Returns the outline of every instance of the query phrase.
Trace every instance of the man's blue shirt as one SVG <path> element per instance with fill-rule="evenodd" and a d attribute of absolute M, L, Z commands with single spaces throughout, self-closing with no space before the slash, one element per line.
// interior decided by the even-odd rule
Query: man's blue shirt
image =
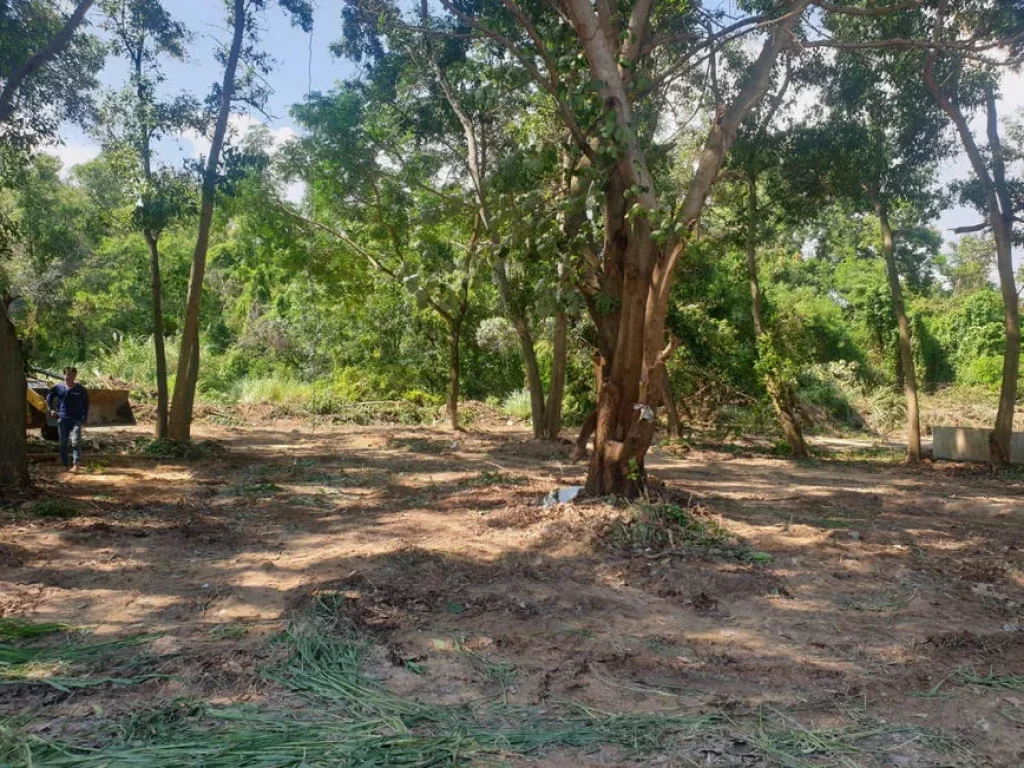
<path fill-rule="evenodd" d="M 87 391 L 81 384 L 75 383 L 70 389 L 64 382 L 58 382 L 50 391 L 47 396 L 47 404 L 50 409 L 57 411 L 59 419 L 86 421 L 88 413 L 89 404 Z"/>

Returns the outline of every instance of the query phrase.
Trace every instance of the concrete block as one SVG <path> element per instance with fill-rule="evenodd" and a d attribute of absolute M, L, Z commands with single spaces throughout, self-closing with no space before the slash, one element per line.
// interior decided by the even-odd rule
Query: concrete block
<path fill-rule="evenodd" d="M 932 427 L 933 443 L 933 458 L 939 459 L 974 462 L 989 462 L 991 458 L 989 446 L 989 437 L 992 430 L 975 428 L 955 427 Z M 1017 432 L 1012 434 L 1010 462 L 1016 464 L 1024 464 L 1024 433 Z"/>

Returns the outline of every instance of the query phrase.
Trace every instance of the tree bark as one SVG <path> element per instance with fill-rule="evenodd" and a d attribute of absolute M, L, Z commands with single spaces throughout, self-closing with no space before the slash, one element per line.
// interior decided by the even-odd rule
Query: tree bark
<path fill-rule="evenodd" d="M 532 333 L 525 313 L 516 301 L 509 283 L 504 261 L 499 258 L 495 261 L 494 272 L 500 300 L 507 316 L 512 323 L 515 331 L 526 376 L 526 382 L 531 402 L 531 420 L 534 437 L 539 439 L 543 437 L 545 426 L 545 396 Z M 486 212 L 486 207 L 481 203 L 481 210 Z"/>
<path fill-rule="evenodd" d="M 752 303 L 752 314 L 757 348 L 759 356 L 764 344 L 772 343 L 771 339 L 765 336 L 762 311 L 762 299 L 759 282 L 757 263 L 757 218 L 758 214 L 756 180 L 756 176 L 749 174 L 747 179 L 748 185 L 748 214 L 746 263 Z M 765 373 L 766 388 L 793 458 L 807 458 L 808 451 L 796 413 L 796 396 L 792 386 L 788 381 L 784 381 L 773 372 L 769 371 Z"/>
<path fill-rule="evenodd" d="M 1009 463 L 1011 459 L 1010 450 L 1018 386 L 1021 338 L 1020 333 L 1019 302 L 1012 260 L 1012 231 L 1014 216 L 1013 203 L 1005 176 L 1005 159 L 999 134 L 996 101 L 993 89 L 989 86 L 986 93 L 987 127 L 992 164 L 995 192 L 1000 214 L 992 224 L 997 246 L 997 268 L 1004 308 L 1004 324 L 1006 343 L 1004 355 L 1000 396 L 993 441 L 999 452 L 998 461 Z"/>
<path fill-rule="evenodd" d="M 567 354 L 567 330 L 568 326 L 567 317 L 564 311 L 559 309 L 554 318 L 553 351 L 551 377 L 544 417 L 545 421 L 542 437 L 549 440 L 557 440 L 561 429 L 563 399 L 566 376 Z"/>
<path fill-rule="evenodd" d="M 606 116 L 614 118 L 618 140 L 615 165 L 609 169 L 605 193 L 605 243 L 602 255 L 601 293 L 613 302 L 619 301 L 617 322 L 598 322 L 603 353 L 609 355 L 606 378 L 599 393 L 594 448 L 585 488 L 590 495 L 637 495 L 643 491 L 645 479 L 644 458 L 654 435 L 657 408 L 663 403 L 663 367 L 674 346 L 666 343 L 665 325 L 674 268 L 693 231 L 742 120 L 769 89 L 773 67 L 780 52 L 792 42 L 792 29 L 811 0 L 792 0 L 772 29 L 743 86 L 728 108 L 720 108 L 676 220 L 684 225 L 684 233 L 664 247 L 654 243 L 648 215 L 661 210 L 642 147 L 638 141 L 628 85 L 630 67 L 622 67 L 588 0 L 565 0 L 562 7 L 576 31 L 595 80 L 602 84 L 599 92 Z M 647 20 L 638 20 L 641 29 Z"/>
<path fill-rule="evenodd" d="M 671 381 L 667 368 L 663 366 L 663 387 L 668 428 L 669 434 L 677 438 L 682 437 L 682 430 L 675 398 L 672 388 Z"/>
<path fill-rule="evenodd" d="M 234 0 L 233 20 L 234 32 L 223 79 L 219 112 L 203 178 L 201 207 L 197 240 L 193 256 L 178 365 L 167 435 L 174 440 L 189 441 L 199 364 L 199 316 L 210 233 L 214 209 L 219 161 L 224 142 L 235 85 L 235 77 L 247 23 L 246 0 Z"/>
<path fill-rule="evenodd" d="M 898 327 L 900 368 L 907 409 L 907 457 L 910 462 L 919 462 L 921 458 L 920 423 L 918 397 L 910 327 L 906 312 L 894 254 L 894 240 L 886 204 L 877 196 L 874 201 L 875 209 L 879 219 L 882 238 L 882 249 L 886 267 L 893 305 Z"/>
<path fill-rule="evenodd" d="M 153 233 L 145 232 L 144 236 L 149 250 L 151 275 L 151 299 L 153 338 L 156 367 L 157 389 L 157 403 L 155 435 L 159 440 L 168 437 L 168 410 L 169 400 L 167 370 L 162 309 L 162 287 L 158 241 Z"/>
<path fill-rule="evenodd" d="M 447 392 L 446 417 L 451 429 L 458 430 L 459 426 L 458 406 L 460 390 L 460 353 L 461 319 L 448 321 L 449 335 L 449 378 Z"/>
<path fill-rule="evenodd" d="M 983 193 L 988 220 L 996 243 L 997 265 L 1004 308 L 1004 330 L 1006 340 L 998 411 L 991 441 L 992 461 L 997 464 L 1009 461 L 1019 372 L 1020 349 L 1019 300 L 1016 289 L 1012 261 L 1012 237 L 1013 207 L 1005 177 L 1005 167 L 998 127 L 995 99 L 991 87 L 986 92 L 987 128 L 992 165 L 991 174 L 961 108 L 940 85 L 935 74 L 935 51 L 928 53 L 923 74 L 925 85 L 955 126 Z M 938 37 L 943 19 L 941 13 L 936 17 L 935 30 Z"/>
<path fill-rule="evenodd" d="M 26 382 L 21 355 L 14 327 L 8 318 L 6 302 L 0 300 L 0 380 L 0 487 L 25 486 L 29 484 L 25 431 L 26 409 Z"/>
<path fill-rule="evenodd" d="M 22 65 L 11 74 L 0 93 L 0 123 L 7 122 L 14 112 L 15 106 L 14 101 L 17 91 L 26 79 L 43 67 L 65 48 L 95 0 L 80 0 L 72 14 L 62 28 L 44 48 L 34 54 Z"/>

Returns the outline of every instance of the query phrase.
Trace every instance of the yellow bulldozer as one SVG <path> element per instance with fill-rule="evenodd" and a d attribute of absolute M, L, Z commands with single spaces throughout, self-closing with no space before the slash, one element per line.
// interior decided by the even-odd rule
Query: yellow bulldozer
<path fill-rule="evenodd" d="M 88 387 L 89 411 L 88 426 L 135 425 L 136 421 L 129 400 L 129 391 L 123 390 Z M 28 380 L 26 395 L 26 428 L 40 428 L 42 437 L 47 440 L 58 440 L 57 420 L 50 415 L 46 402 L 46 397 L 55 382 L 61 380 L 61 376 L 45 370 L 32 368 L 31 372 L 46 378 Z"/>

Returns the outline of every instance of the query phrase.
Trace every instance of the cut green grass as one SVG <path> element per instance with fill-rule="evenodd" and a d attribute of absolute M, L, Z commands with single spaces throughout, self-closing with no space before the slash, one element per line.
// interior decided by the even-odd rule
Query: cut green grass
<path fill-rule="evenodd" d="M 751 719 L 730 720 L 718 714 L 666 711 L 614 714 L 572 703 L 552 703 L 539 707 L 510 706 L 504 701 L 482 701 L 453 705 L 419 701 L 394 693 L 370 677 L 363 668 L 374 655 L 371 645 L 342 620 L 331 598 L 319 598 L 311 612 L 296 620 L 275 641 L 284 658 L 265 671 L 265 676 L 309 702 L 280 710 L 254 706 L 215 706 L 190 699 L 168 702 L 116 723 L 102 722 L 92 730 L 75 730 L 75 743 L 57 739 L 25 722 L 0 721 L 0 765 L 16 766 L 168 768 L 199 765 L 209 768 L 300 766 L 462 766 L 500 763 L 557 749 L 568 763 L 574 755 L 613 745 L 623 761 L 646 760 L 656 755 L 667 764 L 702 764 L 702 745 L 745 740 L 754 759 L 789 768 L 831 765 L 859 765 L 860 754 L 878 756 L 911 728 L 866 722 L 847 727 L 811 728 L 773 709 Z M 490 680 L 507 687 L 514 681 L 514 666 L 471 652 L 467 658 Z"/>
<path fill-rule="evenodd" d="M 791 768 L 811 768 L 817 766 L 856 766 L 864 764 L 853 758 L 872 748 L 872 741 L 913 732 L 914 728 L 868 721 L 862 724 L 838 727 L 810 728 L 776 709 L 761 713 L 754 724 L 734 723 L 737 729 L 756 750 L 771 760 L 770 764 Z M 883 751 L 884 746 L 878 745 L 877 751 Z"/>
<path fill-rule="evenodd" d="M 109 684 L 122 685 L 134 685 L 155 675 L 145 675 L 132 677 L 111 675 L 93 668 L 122 669 L 124 665 L 116 663 L 127 649 L 131 649 L 155 639 L 155 635 L 142 635 L 109 642 L 83 643 L 77 638 L 69 637 L 62 642 L 39 644 L 39 638 L 69 629 L 68 625 L 58 624 L 30 625 L 19 621 L 14 631 L 22 633 L 15 636 L 23 642 L 0 643 L 0 686 L 17 685 L 45 685 L 63 692 Z"/>
<path fill-rule="evenodd" d="M 221 455 L 225 453 L 224 445 L 212 440 L 190 441 L 177 441 L 160 438 L 156 439 L 141 437 L 135 440 L 131 452 L 136 454 L 153 458 L 188 460 L 204 458 Z"/>
<path fill-rule="evenodd" d="M 987 675 L 980 675 L 971 668 L 965 667 L 957 670 L 957 678 L 960 683 L 993 689 L 1006 690 L 1015 690 L 1020 691 L 1024 690 L 1024 676 L 1010 674 L 1006 675 L 997 675 L 990 670 Z"/>
<path fill-rule="evenodd" d="M 17 639 L 36 638 L 60 632 L 72 631 L 73 626 L 59 622 L 34 622 L 22 619 L 10 618 L 0 618 L 0 639 Z"/>
<path fill-rule="evenodd" d="M 615 522 L 604 538 L 613 549 L 651 556 L 665 556 L 690 552 L 714 556 L 722 556 L 746 562 L 764 564 L 772 561 L 772 555 L 754 549 L 739 537 L 729 531 L 701 507 L 687 508 L 668 503 L 637 503 L 630 506 L 625 517 Z"/>

